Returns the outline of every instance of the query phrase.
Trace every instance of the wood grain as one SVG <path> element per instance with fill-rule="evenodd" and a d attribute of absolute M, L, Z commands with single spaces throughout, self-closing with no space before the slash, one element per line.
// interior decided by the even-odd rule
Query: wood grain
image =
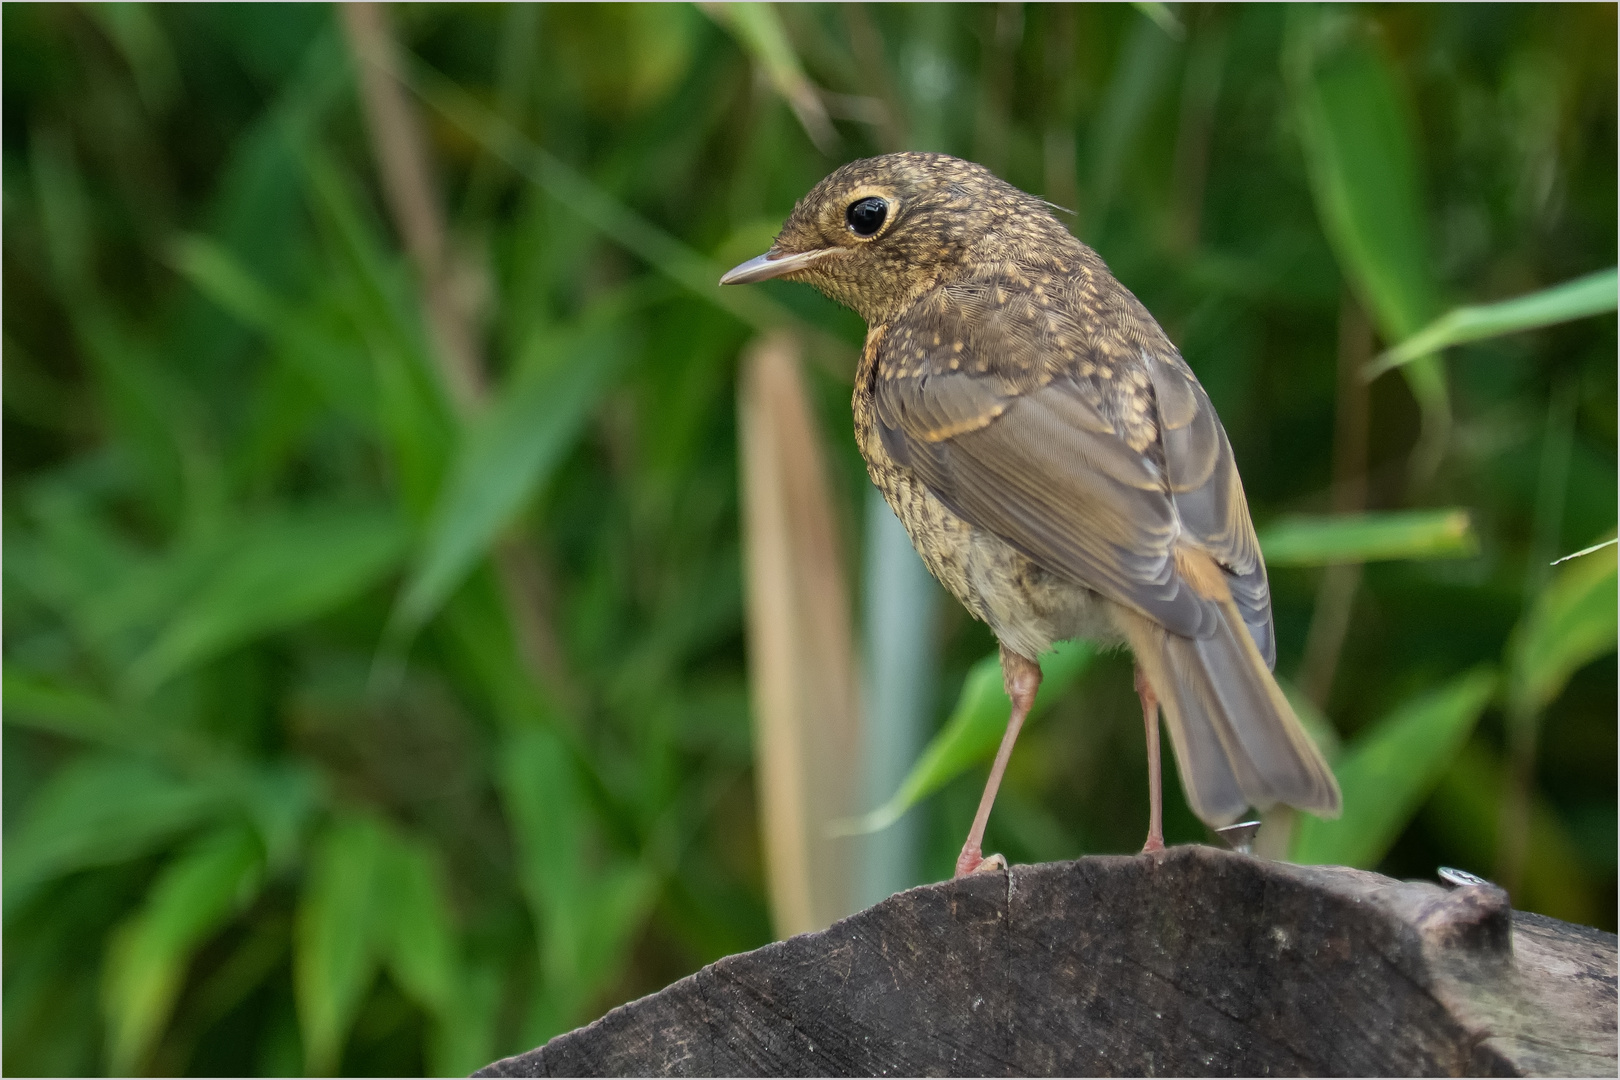
<path fill-rule="evenodd" d="M 1451 890 L 1337 867 L 1296 867 L 1202 847 L 1177 847 L 1156 856 L 1092 857 L 916 888 L 815 933 L 728 958 L 532 1052 L 491 1064 L 484 1076 L 641 1075 L 1614 1075 L 1616 1070 L 1616 938 L 1610 934 L 1511 911 L 1504 892 L 1488 884 Z"/>

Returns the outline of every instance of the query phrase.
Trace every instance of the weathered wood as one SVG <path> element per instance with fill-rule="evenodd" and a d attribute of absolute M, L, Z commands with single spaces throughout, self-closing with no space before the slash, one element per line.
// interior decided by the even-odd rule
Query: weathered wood
<path fill-rule="evenodd" d="M 1084 858 L 912 889 L 818 932 L 731 957 L 528 1053 L 493 1063 L 480 1076 L 655 1075 L 1450 1075 L 1616 1075 L 1616 937 L 1510 909 L 1504 892 L 1486 883 L 1450 889 L 1342 868 L 1292 866 L 1203 847 L 1178 847 L 1155 856 Z"/>

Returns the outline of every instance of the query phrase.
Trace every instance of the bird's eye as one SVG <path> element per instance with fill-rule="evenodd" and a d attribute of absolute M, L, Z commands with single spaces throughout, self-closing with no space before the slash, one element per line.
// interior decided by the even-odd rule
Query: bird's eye
<path fill-rule="evenodd" d="M 850 204 L 846 212 L 846 219 L 851 230 L 859 236 L 868 237 L 875 235 L 883 226 L 888 212 L 888 204 L 885 199 L 878 197 L 867 197 Z"/>

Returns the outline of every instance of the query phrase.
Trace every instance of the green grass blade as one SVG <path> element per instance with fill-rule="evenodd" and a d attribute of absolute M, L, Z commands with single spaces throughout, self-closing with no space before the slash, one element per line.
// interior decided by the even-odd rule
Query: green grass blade
<path fill-rule="evenodd" d="M 906 811 L 968 769 L 994 756 L 1004 731 L 1012 703 L 1005 692 L 998 654 L 992 654 L 974 665 L 964 683 L 958 702 L 942 730 L 927 746 L 894 795 L 886 803 L 862 817 L 843 824 L 842 833 L 851 834 L 875 832 L 894 824 Z M 1096 650 L 1088 641 L 1061 642 L 1052 652 L 1041 658 L 1043 681 L 1029 718 L 1040 715 L 1089 667 Z"/>
<path fill-rule="evenodd" d="M 1168 4 L 1149 0 L 1133 0 L 1133 6 L 1168 36 L 1178 42 L 1186 37 L 1186 28 L 1179 20 Z"/>
<path fill-rule="evenodd" d="M 621 328 L 634 307 L 632 298 L 620 296 L 603 302 L 570 333 L 542 338 L 530 350 L 537 355 L 521 359 L 518 381 L 472 426 L 444 490 L 438 496 L 421 550 L 417 555 L 390 622 L 389 637 L 396 642 L 409 637 L 434 614 L 475 563 L 547 480 L 578 439 L 587 421 L 634 353 Z"/>
<path fill-rule="evenodd" d="M 540 148 L 445 77 L 418 61 L 407 70 L 410 87 L 430 106 L 492 154 L 583 219 L 675 283 L 761 331 L 790 326 L 826 351 L 848 354 L 850 348 L 753 287 L 721 287 L 717 281 L 728 268 L 708 259 L 609 195 L 568 164 Z"/>
<path fill-rule="evenodd" d="M 1617 557 L 1612 547 L 1565 565 L 1536 600 L 1517 630 L 1510 648 L 1509 699 L 1518 711 L 1534 713 L 1546 708 L 1561 692 L 1571 676 L 1585 664 L 1617 648 Z"/>
<path fill-rule="evenodd" d="M 645 922 L 656 880 L 647 865 L 617 857 L 595 868 L 583 856 L 591 837 L 590 803 L 573 754 L 554 731 L 537 726 L 513 731 L 502 747 L 499 774 L 500 795 L 513 832 L 520 883 L 541 941 L 542 984 L 532 1001 L 524 1039 L 537 1043 L 579 1022 L 582 1009 L 621 972 L 636 935 Z"/>
<path fill-rule="evenodd" d="M 1549 565 L 1555 566 L 1596 553 L 1602 549 L 1620 544 L 1620 539 L 1612 537 L 1608 539 L 1578 550 L 1555 560 Z"/>
<path fill-rule="evenodd" d="M 1091 156 L 1092 162 L 1090 204 L 1084 208 L 1083 217 L 1096 228 L 1103 227 L 1119 193 L 1132 153 L 1151 128 L 1148 117 L 1172 84 L 1177 49 L 1176 36 L 1146 10 L 1144 21 L 1133 23 L 1125 39 L 1120 62 L 1111 77 L 1093 123 Z"/>
<path fill-rule="evenodd" d="M 445 390 L 429 357 L 426 333 L 407 269 L 398 254 L 382 240 L 381 225 L 370 212 L 354 181 L 317 148 L 304 147 L 303 158 L 308 200 L 331 260 L 326 285 L 371 363 L 376 415 L 388 445 L 405 506 L 415 515 L 425 515 L 440 482 L 451 452 L 456 426 Z"/>
<path fill-rule="evenodd" d="M 264 336 L 280 350 L 280 354 L 327 401 L 367 429 L 375 429 L 377 390 L 361 348 L 343 340 L 301 308 L 293 306 L 274 293 L 229 249 L 211 237 L 189 234 L 171 244 L 168 260 L 205 297 L 216 306 Z"/>
<path fill-rule="evenodd" d="M 578 950 L 581 926 L 580 898 L 584 897 L 586 868 L 583 862 L 584 794 L 566 747 L 554 732 L 538 727 L 516 730 L 505 741 L 499 756 L 498 775 L 502 804 L 513 835 L 518 881 L 540 939 L 543 983 L 531 998 L 525 1041 L 540 1041 L 567 1028 L 580 973 Z"/>
<path fill-rule="evenodd" d="M 1620 270 L 1609 268 L 1530 294 L 1490 304 L 1463 306 L 1448 312 L 1369 364 L 1363 375 L 1369 382 L 1386 372 L 1455 345 L 1556 324 L 1615 310 L 1620 282 Z"/>
<path fill-rule="evenodd" d="M 1354 16 L 1303 9 L 1291 12 L 1290 79 L 1308 171 L 1322 224 L 1340 262 L 1382 331 L 1404 337 L 1430 321 L 1439 306 L 1439 293 L 1426 245 L 1427 217 L 1422 198 L 1416 135 L 1406 103 L 1386 62 L 1353 26 L 1331 26 Z M 1343 29 L 1336 47 L 1327 44 L 1335 29 Z"/>
<path fill-rule="evenodd" d="M 7 837 L 4 865 L 4 906 L 8 917 L 26 903 L 41 885 L 64 874 L 93 867 L 117 864 L 155 852 L 179 835 L 216 818 L 230 804 L 226 794 L 214 786 L 181 779 L 136 757 L 95 755 L 65 765 L 31 801 L 24 817 Z"/>
<path fill-rule="evenodd" d="M 385 510 L 320 507 L 255 523 L 241 532 L 230 554 L 126 673 L 129 687 L 145 694 L 184 670 L 264 634 L 314 619 L 359 595 L 396 566 L 405 552 L 408 531 L 395 513 Z"/>
<path fill-rule="evenodd" d="M 38 223 L 44 242 L 46 265 L 55 286 L 63 297 L 74 302 L 83 302 L 94 297 L 91 265 L 93 258 L 91 210 L 81 174 L 73 155 L 71 143 L 55 128 L 43 128 L 31 132 L 33 145 L 30 160 Z"/>
<path fill-rule="evenodd" d="M 252 275 L 225 246 L 206 236 L 188 235 L 177 239 L 170 249 L 170 263 L 202 293 L 222 309 L 254 328 L 273 335 L 285 333 L 293 317 L 286 305 Z"/>
<path fill-rule="evenodd" d="M 170 106 L 182 89 L 176 59 L 159 21 L 149 5 L 137 3 L 113 3 L 86 11 L 86 15 L 106 34 L 128 64 L 144 105 L 153 116 L 159 116 Z"/>
<path fill-rule="evenodd" d="M 142 908 L 116 932 L 109 946 L 103 980 L 102 1008 L 107 1019 L 108 1071 L 120 1075 L 139 1075 L 147 1057 L 168 1023 L 193 952 L 258 890 L 264 854 L 250 830 L 231 825 L 205 837 L 199 844 L 170 862 L 157 878 Z"/>
<path fill-rule="evenodd" d="M 1441 294 L 1426 243 L 1430 230 L 1422 192 L 1417 131 L 1394 72 L 1357 22 L 1359 13 L 1302 6 L 1289 11 L 1284 65 L 1318 216 L 1343 272 L 1386 341 L 1405 340 L 1437 316 Z M 1436 462 L 1452 423 L 1446 374 L 1438 356 L 1415 359 L 1402 369 L 1424 418 L 1417 460 L 1429 466 Z"/>
<path fill-rule="evenodd" d="M 730 33 L 764 73 L 774 88 L 789 105 L 813 144 L 825 155 L 836 151 L 839 139 L 817 91 L 806 75 L 779 15 L 770 3 L 740 1 L 732 3 L 701 3 L 701 8 Z"/>
<path fill-rule="evenodd" d="M 381 826 L 365 817 L 340 818 L 318 839 L 300 898 L 294 934 L 294 991 L 305 1056 L 305 1075 L 335 1076 L 345 1040 L 378 968 L 378 936 L 382 929 L 375 914 L 386 907 L 385 847 L 388 841 Z"/>
<path fill-rule="evenodd" d="M 1261 546 L 1267 566 L 1316 566 L 1389 560 L 1459 558 L 1470 557 L 1478 553 L 1478 540 L 1473 531 L 1467 510 L 1449 509 L 1370 513 L 1357 515 L 1295 516 L 1276 520 L 1260 533 Z"/>
<path fill-rule="evenodd" d="M 13 660 L 5 665 L 3 675 L 3 708 L 0 712 L 5 723 L 87 742 L 134 748 L 133 741 L 119 738 L 128 732 L 121 730 L 118 716 L 111 704 L 81 687 L 60 683 L 44 674 L 30 671 Z"/>
<path fill-rule="evenodd" d="M 1291 852 L 1292 861 L 1307 864 L 1338 864 L 1371 869 L 1379 862 L 1460 752 L 1498 685 L 1495 671 L 1481 667 L 1456 678 L 1439 689 L 1407 703 L 1347 745 L 1334 768 L 1343 794 L 1343 816 L 1332 820 L 1300 815 Z"/>
<path fill-rule="evenodd" d="M 455 1029 L 462 1020 L 462 975 L 459 946 L 436 852 L 410 837 L 390 837 L 383 851 L 384 898 L 388 908 L 376 918 L 382 928 L 383 957 L 395 982 L 434 1019 L 434 1029 L 428 1041 L 430 1069 L 434 1075 L 463 1075 L 480 1064 L 454 1052 L 459 1044 Z"/>

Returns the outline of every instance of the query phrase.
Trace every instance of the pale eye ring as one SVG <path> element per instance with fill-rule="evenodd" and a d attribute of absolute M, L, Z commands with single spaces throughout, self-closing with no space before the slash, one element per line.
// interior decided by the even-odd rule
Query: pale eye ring
<path fill-rule="evenodd" d="M 848 226 L 857 236 L 869 238 L 876 235 L 883 227 L 887 219 L 889 209 L 888 200 L 875 196 L 860 199 L 850 204 L 846 211 L 846 219 Z"/>

